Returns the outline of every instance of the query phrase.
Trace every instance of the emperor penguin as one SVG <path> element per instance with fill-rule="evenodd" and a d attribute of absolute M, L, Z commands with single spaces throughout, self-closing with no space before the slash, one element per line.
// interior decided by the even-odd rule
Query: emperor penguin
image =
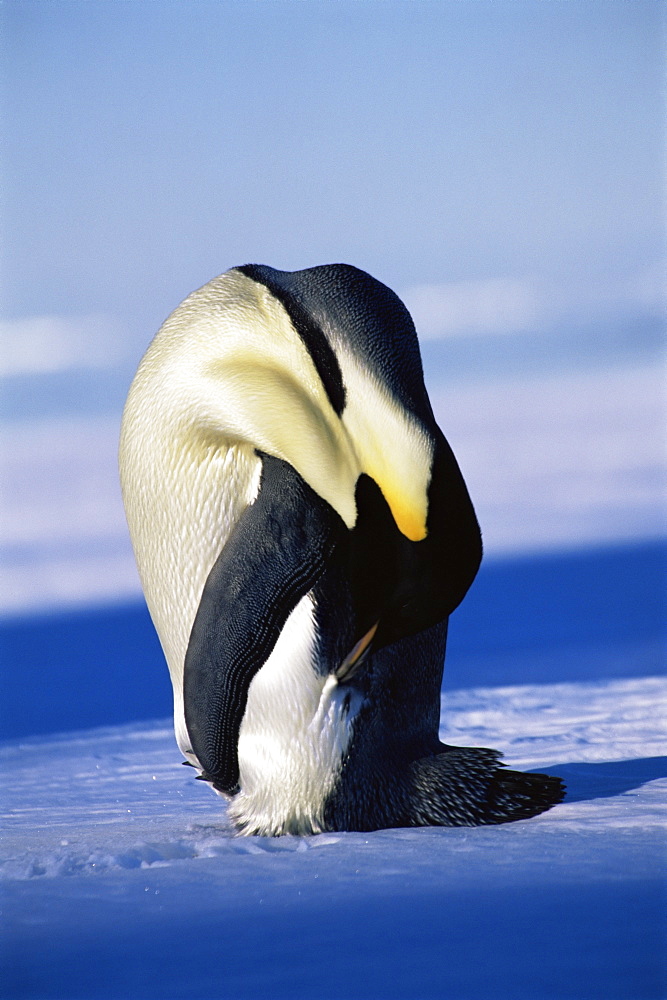
<path fill-rule="evenodd" d="M 128 523 L 148 607 L 163 647 L 173 684 L 176 740 L 183 755 L 228 802 L 235 828 L 246 834 L 274 835 L 426 825 L 462 826 L 500 823 L 536 815 L 563 799 L 561 779 L 505 769 L 496 750 L 452 747 L 439 742 L 440 698 L 448 620 L 476 576 L 482 553 L 480 530 L 459 466 L 436 421 L 426 392 L 416 331 L 406 307 L 387 286 L 355 267 L 338 263 L 289 272 L 252 264 L 231 269 L 188 296 L 164 323 L 141 361 L 124 409 L 120 447 L 121 482 Z"/>

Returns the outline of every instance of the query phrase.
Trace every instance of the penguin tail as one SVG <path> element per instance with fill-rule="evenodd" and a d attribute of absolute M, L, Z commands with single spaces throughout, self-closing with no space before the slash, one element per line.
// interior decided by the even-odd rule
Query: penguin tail
<path fill-rule="evenodd" d="M 461 748 L 442 745 L 442 752 L 414 761 L 411 770 L 411 798 L 413 805 L 412 823 L 421 825 L 468 826 L 501 824 L 538 815 L 562 801 L 565 794 L 565 785 L 560 778 L 545 774 L 520 772 L 505 768 L 497 751 L 483 748 Z"/>
<path fill-rule="evenodd" d="M 502 823 L 535 816 L 551 808 L 563 800 L 566 790 L 564 782 L 558 777 L 540 773 L 529 773 L 499 768 L 490 782 L 488 800 L 489 818 L 486 823 Z"/>

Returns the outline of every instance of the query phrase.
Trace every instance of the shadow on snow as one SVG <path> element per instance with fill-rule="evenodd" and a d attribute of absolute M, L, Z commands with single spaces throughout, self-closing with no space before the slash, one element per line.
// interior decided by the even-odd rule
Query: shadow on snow
<path fill-rule="evenodd" d="M 608 762 L 555 764 L 547 767 L 533 769 L 533 771 L 557 775 L 562 778 L 567 787 L 565 802 L 585 801 L 614 796 L 637 789 L 646 783 L 667 776 L 667 757 L 661 756 Z"/>

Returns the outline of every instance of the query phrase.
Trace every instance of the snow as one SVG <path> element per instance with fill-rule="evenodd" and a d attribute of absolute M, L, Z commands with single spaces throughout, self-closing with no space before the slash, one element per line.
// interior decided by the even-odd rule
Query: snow
<path fill-rule="evenodd" d="M 199 998 L 227 997 L 410 998 L 592 998 L 642 1000 L 664 996 L 666 981 L 659 955 L 664 933 L 664 840 L 666 680 L 646 678 L 458 690 L 443 695 L 441 738 L 453 743 L 502 748 L 508 765 L 560 774 L 569 785 L 566 802 L 538 818 L 498 827 L 467 829 L 411 829 L 271 839 L 236 837 L 227 822 L 224 803 L 182 766 L 167 720 L 23 740 L 0 748 L 3 781 L 2 860 L 5 921 L 4 996 L 40 998 Z"/>

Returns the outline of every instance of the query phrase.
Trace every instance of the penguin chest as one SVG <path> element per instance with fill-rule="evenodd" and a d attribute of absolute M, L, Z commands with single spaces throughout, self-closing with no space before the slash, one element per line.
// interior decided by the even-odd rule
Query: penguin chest
<path fill-rule="evenodd" d="M 240 790 L 230 803 L 230 816 L 245 834 L 275 835 L 316 833 L 323 829 L 325 804 L 335 785 L 351 739 L 355 718 L 361 706 L 362 696 L 348 685 L 340 685 L 334 675 L 317 673 L 317 639 L 313 597 L 308 593 L 299 602 L 289 616 L 270 655 L 249 686 L 247 704 L 239 732 L 238 749 Z"/>

